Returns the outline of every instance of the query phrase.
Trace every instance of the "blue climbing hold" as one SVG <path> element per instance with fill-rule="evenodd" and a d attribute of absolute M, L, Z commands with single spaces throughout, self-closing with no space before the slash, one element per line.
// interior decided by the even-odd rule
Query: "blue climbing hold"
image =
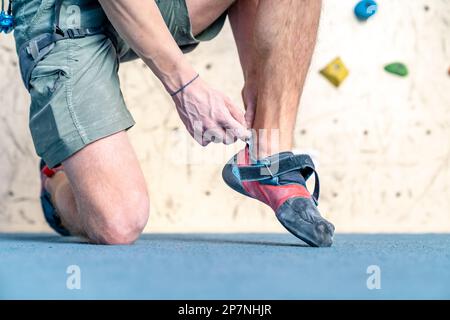
<path fill-rule="evenodd" d="M 358 19 L 362 21 L 366 21 L 368 19 L 376 13 L 378 9 L 378 6 L 376 2 L 372 0 L 361 0 L 356 6 L 354 10 L 355 14 Z"/>
<path fill-rule="evenodd" d="M 0 14 L 0 32 L 9 33 L 13 30 L 14 26 L 14 19 L 12 15 L 4 11 L 1 11 Z"/>

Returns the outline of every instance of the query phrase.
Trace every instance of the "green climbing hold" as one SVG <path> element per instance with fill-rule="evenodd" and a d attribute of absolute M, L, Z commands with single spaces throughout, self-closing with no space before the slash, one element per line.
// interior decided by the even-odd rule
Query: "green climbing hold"
<path fill-rule="evenodd" d="M 402 63 L 396 62 L 397 63 L 392 63 L 388 65 L 386 65 L 384 69 L 388 72 L 402 77 L 406 77 L 409 73 L 408 69 L 406 65 Z"/>

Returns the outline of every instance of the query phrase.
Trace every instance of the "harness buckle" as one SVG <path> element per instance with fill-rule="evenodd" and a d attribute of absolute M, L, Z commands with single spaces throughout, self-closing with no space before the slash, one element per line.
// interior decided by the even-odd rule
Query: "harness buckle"
<path fill-rule="evenodd" d="M 64 32 L 57 24 L 54 28 L 54 33 L 60 35 L 62 37 L 64 37 Z"/>
<path fill-rule="evenodd" d="M 52 50 L 55 45 L 54 41 L 52 41 L 52 34 L 43 34 L 29 41 L 21 50 L 28 55 L 32 57 L 33 61 L 37 62 L 45 55 Z"/>
<path fill-rule="evenodd" d="M 32 56 L 33 60 L 37 60 L 40 54 L 41 49 L 40 51 L 38 44 L 38 41 L 36 40 L 31 40 L 26 48 L 26 52 L 30 55 Z"/>
<path fill-rule="evenodd" d="M 67 36 L 71 39 L 75 39 L 84 38 L 86 37 L 86 33 L 81 29 L 70 29 L 66 30 L 66 32 Z"/>

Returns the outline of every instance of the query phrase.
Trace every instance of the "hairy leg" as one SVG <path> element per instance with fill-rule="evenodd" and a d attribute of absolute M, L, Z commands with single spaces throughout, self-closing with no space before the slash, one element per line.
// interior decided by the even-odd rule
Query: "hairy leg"
<path fill-rule="evenodd" d="M 186 2 L 191 20 L 193 34 L 196 35 L 202 32 L 223 14 L 236 0 L 186 0 Z"/>
<path fill-rule="evenodd" d="M 147 222 L 149 211 L 149 203 L 146 184 L 134 151 L 125 132 L 121 132 L 92 143 L 68 159 L 63 164 L 63 171 L 58 172 L 53 178 L 47 180 L 46 187 L 49 192 L 61 218 L 63 224 L 72 234 L 87 238 L 91 243 L 112 244 L 129 244 L 135 241 L 142 231 Z"/>
<path fill-rule="evenodd" d="M 321 0 L 236 0 L 228 11 L 238 49 L 245 80 L 243 99 L 247 109 L 246 121 L 258 133 L 253 136 L 253 156 L 264 157 L 292 149 L 294 127 L 301 95 L 315 44 L 320 15 Z M 271 207 L 282 225 L 291 233 L 312 246 L 331 246 L 335 227 L 321 216 L 313 199 L 306 187 L 305 175 L 292 172 L 284 172 L 268 183 L 242 179 L 242 175 L 236 175 L 240 166 L 247 166 L 251 162 L 246 148 L 237 154 L 224 168 L 222 174 L 225 181 L 231 188 L 243 194 L 259 200 Z M 196 0 L 200 2 L 209 0 Z"/>
<path fill-rule="evenodd" d="M 320 16 L 321 6 L 321 0 L 281 0 L 277 1 L 261 0 L 238 0 L 229 11 L 229 15 L 238 48 L 245 79 L 245 86 L 243 92 L 243 96 L 247 109 L 247 122 L 255 131 L 254 140 L 255 156 L 264 157 L 282 151 L 292 150 L 293 134 L 301 95 L 315 45 Z"/>

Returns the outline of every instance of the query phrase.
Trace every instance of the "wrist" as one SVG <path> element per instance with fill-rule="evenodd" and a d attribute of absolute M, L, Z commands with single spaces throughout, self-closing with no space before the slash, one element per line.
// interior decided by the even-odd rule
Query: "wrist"
<path fill-rule="evenodd" d="M 186 62 L 180 62 L 182 63 L 177 63 L 172 66 L 168 68 L 158 76 L 165 88 L 168 93 L 172 94 L 176 92 L 185 85 L 194 79 L 198 74 L 194 68 L 190 64 Z"/>
<path fill-rule="evenodd" d="M 184 91 L 188 87 L 200 77 L 199 73 L 198 75 L 197 73 L 193 78 L 184 84 L 179 88 L 175 91 L 168 91 L 168 92 L 172 98 L 173 97 Z"/>

